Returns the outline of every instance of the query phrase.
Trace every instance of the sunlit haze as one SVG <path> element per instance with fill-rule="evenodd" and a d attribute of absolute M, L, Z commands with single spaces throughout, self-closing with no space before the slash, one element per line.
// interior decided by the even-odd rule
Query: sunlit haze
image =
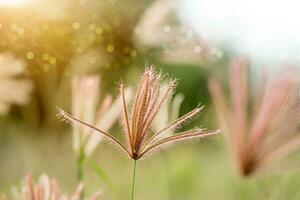
<path fill-rule="evenodd" d="M 0 0 L 0 6 L 21 6 L 29 2 L 31 0 Z"/>
<path fill-rule="evenodd" d="M 280 0 L 276 1 L 268 0 L 254 0 L 250 1 L 238 0 L 218 1 L 220 0 L 193 0 L 193 3 L 187 3 L 183 0 L 180 0 L 179 13 L 183 21 L 188 23 L 192 26 L 204 37 L 210 40 L 217 41 L 219 44 L 233 49 L 236 54 L 245 54 L 251 57 L 258 62 L 268 63 L 271 59 L 273 63 L 285 60 L 300 62 L 300 21 L 299 23 L 300 14 L 299 10 L 300 2 L 295 0 Z"/>

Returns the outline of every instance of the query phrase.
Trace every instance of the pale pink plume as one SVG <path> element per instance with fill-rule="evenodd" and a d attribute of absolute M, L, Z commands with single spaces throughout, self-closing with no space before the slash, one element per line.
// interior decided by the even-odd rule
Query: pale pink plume
<path fill-rule="evenodd" d="M 250 89 L 248 85 L 248 67 L 246 61 L 238 58 L 231 64 L 230 71 L 231 106 L 228 105 L 220 82 L 214 79 L 210 80 L 209 86 L 218 114 L 220 123 L 227 135 L 229 145 L 234 155 L 236 164 L 241 174 L 248 175 L 270 167 L 277 161 L 300 148 L 300 135 L 298 128 L 300 121 L 300 117 L 299 86 L 296 72 L 292 71 L 285 71 L 275 78 L 266 83 L 259 84 L 258 93 L 253 101 L 250 97 L 254 96 L 249 93 Z"/>

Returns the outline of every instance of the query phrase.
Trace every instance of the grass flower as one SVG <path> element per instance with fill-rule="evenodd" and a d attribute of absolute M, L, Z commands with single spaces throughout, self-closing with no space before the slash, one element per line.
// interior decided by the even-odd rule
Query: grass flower
<path fill-rule="evenodd" d="M 134 96 L 130 112 L 127 106 L 127 101 L 125 97 L 125 87 L 123 83 L 120 84 L 120 96 L 122 100 L 122 105 L 123 109 L 122 116 L 122 126 L 123 126 L 126 144 L 124 144 L 107 132 L 98 128 L 71 115 L 62 110 L 59 111 L 59 116 L 67 122 L 87 128 L 100 134 L 105 139 L 119 148 L 127 155 L 134 160 L 134 164 L 133 189 L 134 189 L 135 178 L 136 160 L 138 160 L 147 154 L 171 144 L 181 141 L 188 141 L 199 138 L 204 138 L 218 134 L 218 131 L 211 131 L 200 129 L 196 129 L 182 132 L 175 135 L 167 135 L 168 131 L 177 129 L 187 124 L 196 117 L 201 111 L 203 107 L 198 107 L 174 121 L 156 133 L 152 133 L 151 127 L 161 108 L 173 94 L 176 84 L 176 80 L 171 80 L 163 92 L 160 83 L 163 78 L 163 74 L 155 72 L 154 67 L 146 68 L 146 69 L 141 78 L 137 88 L 135 96 Z M 134 191 L 132 191 L 132 200 L 133 196 Z"/>
<path fill-rule="evenodd" d="M 140 159 L 142 156 L 168 144 L 180 141 L 198 138 L 203 138 L 207 136 L 215 135 L 219 131 L 208 131 L 201 129 L 190 130 L 177 134 L 174 136 L 165 136 L 166 132 L 180 128 L 188 123 L 198 115 L 199 115 L 203 107 L 198 107 L 178 119 L 177 119 L 156 133 L 153 134 L 150 129 L 153 122 L 162 107 L 173 94 L 175 87 L 175 80 L 171 80 L 168 84 L 168 86 L 165 91 L 161 91 L 160 82 L 162 78 L 162 74 L 158 74 L 155 72 L 153 67 L 147 68 L 142 76 L 135 95 L 132 105 L 131 114 L 129 113 L 124 92 L 125 88 L 122 82 L 120 86 L 120 94 L 123 106 L 123 123 L 122 123 L 127 144 L 123 144 L 113 136 L 105 131 L 97 128 L 92 125 L 73 116 L 62 110 L 59 111 L 59 116 L 68 122 L 79 125 L 83 127 L 99 133 L 105 139 L 118 147 L 126 154 L 133 159 L 136 160 Z"/>
<path fill-rule="evenodd" d="M 247 76 L 247 66 L 246 62 L 240 59 L 233 62 L 230 71 L 231 109 L 227 106 L 223 90 L 220 83 L 215 80 L 211 80 L 209 85 L 222 127 L 227 133 L 229 145 L 232 149 L 236 164 L 241 175 L 248 176 L 261 171 L 279 166 L 281 160 L 296 150 L 300 148 L 300 142 L 299 127 L 300 117 L 299 90 L 295 73 L 289 72 L 284 72 L 278 77 L 267 82 L 263 81 L 260 86 L 259 90 L 254 99 L 250 99 Z"/>
<path fill-rule="evenodd" d="M 99 107 L 98 104 L 100 97 L 100 89 L 99 91 L 100 77 L 98 76 L 83 76 L 73 78 L 72 83 L 72 113 L 76 118 L 100 128 L 105 131 L 109 130 L 119 117 L 121 110 L 120 98 L 114 101 L 113 100 L 112 96 L 107 96 Z M 83 182 L 84 172 L 83 167 L 86 160 L 95 150 L 101 140 L 102 140 L 103 136 L 98 134 L 93 134 L 91 129 L 81 129 L 77 126 L 73 126 L 73 147 L 76 154 L 77 159 L 76 163 L 77 169 L 77 178 L 78 182 Z M 130 90 L 127 91 L 129 97 Z"/>
<path fill-rule="evenodd" d="M 81 192 L 83 188 L 83 184 L 79 184 L 73 194 L 69 197 L 66 195 L 61 194 L 56 180 L 55 179 L 51 179 L 46 175 L 42 175 L 37 183 L 35 183 L 32 177 L 33 176 L 27 176 L 22 182 L 20 188 L 14 188 L 12 194 L 12 198 L 8 198 L 8 196 L 4 195 L 2 199 L 5 200 L 13 199 L 14 200 L 80 200 L 81 196 Z M 86 200 L 95 200 L 99 199 L 100 193 L 96 193 L 91 197 Z"/>
<path fill-rule="evenodd" d="M 99 107 L 98 105 L 100 94 L 99 86 L 100 82 L 100 76 L 85 76 L 83 77 L 75 77 L 72 82 L 72 114 L 77 118 L 96 127 L 98 127 L 105 131 L 109 130 L 112 126 L 118 119 L 120 114 L 121 107 L 120 103 L 120 99 L 114 100 L 111 96 L 107 96 Z M 97 146 L 102 139 L 103 135 L 92 134 L 91 129 L 86 129 L 82 130 L 77 126 L 73 126 L 73 146 L 76 153 L 79 154 L 82 149 L 84 156 L 89 157 L 95 150 Z M 128 89 L 127 95 L 128 97 L 130 92 Z"/>
<path fill-rule="evenodd" d="M 21 61 L 15 58 L 11 55 L 7 53 L 3 53 L 5 54 L 0 54 L 0 114 L 6 114 L 9 110 L 12 104 L 20 105 L 24 105 L 28 103 L 30 99 L 30 93 L 33 87 L 32 83 L 28 80 L 18 79 L 18 76 L 23 74 L 25 72 L 26 68 L 25 64 Z"/>
<path fill-rule="evenodd" d="M 172 122 L 179 118 L 180 112 L 180 108 L 182 103 L 184 99 L 184 95 L 182 94 L 177 94 L 171 99 L 163 106 L 162 107 L 159 113 L 153 122 L 153 126 L 152 128 L 154 132 L 158 132 L 163 128 L 170 124 Z M 168 85 L 166 84 L 164 84 L 162 88 L 164 88 L 161 90 L 166 90 L 166 89 Z M 170 130 L 172 131 L 169 131 L 169 135 L 173 135 L 174 134 L 174 130 Z"/>

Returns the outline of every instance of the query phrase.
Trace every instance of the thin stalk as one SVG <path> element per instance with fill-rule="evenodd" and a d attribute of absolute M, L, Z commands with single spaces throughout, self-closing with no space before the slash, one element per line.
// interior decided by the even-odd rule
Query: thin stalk
<path fill-rule="evenodd" d="M 84 175 L 84 171 L 83 167 L 85 159 L 83 151 L 83 148 L 80 149 L 82 150 L 80 150 L 78 155 L 77 156 L 76 164 L 77 170 L 77 181 L 78 183 L 82 183 L 83 181 Z M 82 189 L 80 196 L 80 200 L 83 200 L 84 198 L 84 189 Z"/>
<path fill-rule="evenodd" d="M 133 170 L 132 185 L 131 196 L 131 200 L 134 200 L 135 186 L 136 172 L 136 161 L 134 158 L 133 163 Z"/>

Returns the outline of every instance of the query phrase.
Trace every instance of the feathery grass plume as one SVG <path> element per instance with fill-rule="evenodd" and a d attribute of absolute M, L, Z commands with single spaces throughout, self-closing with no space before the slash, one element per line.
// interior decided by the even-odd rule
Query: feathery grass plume
<path fill-rule="evenodd" d="M 168 85 L 165 91 L 161 91 L 160 82 L 163 77 L 161 73 L 155 72 L 154 67 L 150 67 L 145 70 L 142 76 L 132 103 L 131 114 L 127 106 L 127 101 L 124 92 L 125 88 L 123 83 L 120 84 L 120 95 L 122 100 L 123 112 L 123 122 L 122 124 L 126 141 L 126 145 L 123 144 L 113 136 L 105 131 L 95 127 L 88 122 L 83 121 L 73 116 L 62 110 L 59 111 L 59 116 L 67 122 L 89 129 L 98 133 L 111 143 L 116 145 L 118 147 L 126 154 L 134 160 L 138 160 L 146 154 L 151 152 L 161 147 L 180 141 L 186 141 L 198 138 L 203 138 L 217 134 L 220 132 L 215 130 L 211 131 L 201 129 L 197 129 L 183 132 L 172 136 L 165 135 L 168 131 L 180 128 L 188 123 L 195 118 L 199 114 L 203 107 L 198 107 L 181 117 L 155 133 L 151 133 L 151 125 L 162 107 L 173 94 L 177 82 L 174 80 L 169 81 Z"/>
<path fill-rule="evenodd" d="M 231 108 L 228 108 L 220 82 L 215 80 L 211 80 L 209 85 L 222 127 L 227 133 L 228 142 L 233 154 L 235 162 L 239 171 L 242 176 L 248 176 L 266 169 L 274 168 L 280 166 L 280 161 L 293 152 L 300 148 L 300 137 L 299 130 L 300 114 L 299 89 L 298 80 L 294 72 L 288 71 L 283 73 L 278 77 L 266 83 L 263 81 L 260 86 L 259 91 L 255 96 L 255 99 L 250 101 L 250 97 L 247 76 L 247 63 L 243 59 L 238 59 L 232 62 L 230 72 Z"/>
<path fill-rule="evenodd" d="M 175 130 L 187 124 L 199 114 L 203 107 L 198 107 L 190 112 L 175 120 L 165 127 L 154 133 L 151 132 L 151 127 L 160 110 L 168 101 L 173 94 L 177 82 L 174 80 L 169 81 L 164 91 L 160 83 L 163 78 L 162 74 L 155 71 L 154 67 L 150 67 L 145 69 L 139 83 L 132 103 L 131 110 L 128 109 L 127 104 L 127 100 L 125 97 L 125 87 L 123 83 L 120 84 L 120 94 L 122 101 L 123 112 L 122 115 L 122 123 L 126 144 L 123 144 L 113 136 L 105 131 L 100 129 L 69 114 L 62 110 L 60 110 L 59 116 L 67 122 L 87 128 L 100 134 L 105 139 L 119 148 L 129 157 L 133 159 L 133 176 L 132 185 L 131 200 L 134 200 L 135 179 L 136 169 L 136 161 L 143 157 L 145 155 L 155 150 L 180 141 L 188 141 L 200 138 L 204 138 L 218 134 L 220 131 L 209 131 L 201 129 L 186 131 L 173 135 L 168 135 L 169 131 Z"/>
<path fill-rule="evenodd" d="M 24 73 L 26 69 L 26 65 L 22 61 L 15 58 L 10 54 L 6 53 L 2 53 L 4 54 L 0 54 L 0 114 L 6 114 L 9 110 L 12 104 L 20 105 L 24 105 L 28 103 L 30 99 L 30 92 L 32 91 L 33 87 L 32 83 L 28 80 L 18 79 L 18 76 Z"/>
<path fill-rule="evenodd" d="M 55 179 L 51 179 L 46 175 L 44 175 L 40 176 L 39 181 L 35 183 L 31 175 L 29 175 L 25 177 L 25 178 L 21 183 L 20 187 L 18 188 L 13 188 L 11 198 L 6 195 L 3 195 L 2 199 L 5 200 L 13 199 L 14 200 L 79 200 L 83 186 L 82 184 L 79 184 L 73 194 L 69 196 L 62 194 Z M 95 200 L 99 199 L 100 193 L 98 192 L 93 195 L 89 198 L 86 200 Z"/>

